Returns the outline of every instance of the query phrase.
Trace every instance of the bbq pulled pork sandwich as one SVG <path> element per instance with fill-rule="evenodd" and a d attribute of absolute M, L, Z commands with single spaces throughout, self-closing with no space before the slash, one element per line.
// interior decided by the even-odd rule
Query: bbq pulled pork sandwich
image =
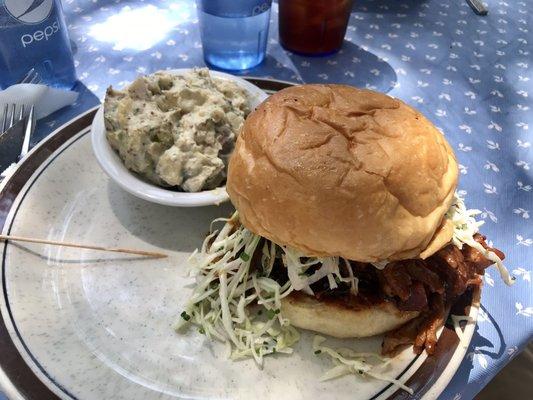
<path fill-rule="evenodd" d="M 329 356 L 334 365 L 321 379 L 331 379 L 346 373 L 362 374 L 393 383 L 409 391 L 401 382 L 382 374 L 378 365 L 351 351 L 328 347 L 322 334 L 343 338 L 353 338 L 384 334 L 382 353 L 392 355 L 411 343 L 416 352 L 434 352 L 439 328 L 443 325 L 451 306 L 467 291 L 480 286 L 485 267 L 496 264 L 503 279 L 510 284 L 511 278 L 502 263 L 503 254 L 487 244 L 474 217 L 478 211 L 466 209 L 463 201 L 456 193 L 458 169 L 453 152 L 441 133 L 420 113 L 398 100 L 379 93 L 338 85 L 301 85 L 282 90 L 263 102 L 246 120 L 229 163 L 227 189 L 236 211 L 231 217 L 214 220 L 215 227 L 190 259 L 191 272 L 195 279 L 194 289 L 182 312 L 178 327 L 194 324 L 200 333 L 225 343 L 232 359 L 251 357 L 261 366 L 265 355 L 292 352 L 301 328 L 316 332 L 312 352 Z"/>
<path fill-rule="evenodd" d="M 479 224 L 456 195 L 458 168 L 452 149 L 438 129 L 419 112 L 402 102 L 383 94 L 341 85 L 303 85 L 289 88 L 274 94 L 247 118 L 229 164 L 227 190 L 237 211 L 225 236 L 242 231 L 255 239 L 255 245 L 235 250 L 228 262 L 237 260 L 247 267 L 246 278 L 256 273 L 256 280 L 266 278 L 278 285 L 277 301 L 269 305 L 283 323 L 340 338 L 365 337 L 384 333 L 383 354 L 393 354 L 405 345 L 414 344 L 415 351 L 434 351 L 437 340 L 437 331 L 443 325 L 452 304 L 468 289 L 480 285 L 484 269 L 495 262 L 507 283 L 511 279 L 502 265 L 503 253 L 487 245 L 485 238 L 477 232 Z M 220 329 L 229 333 L 237 316 L 231 321 L 221 321 Z M 208 253 L 211 243 L 225 244 L 224 237 L 215 237 L 203 247 Z M 232 300 L 238 315 L 240 305 L 230 298 L 227 310 L 231 310 Z M 259 300 L 268 296 L 256 285 Z M 266 346 L 263 353 L 273 349 Z"/>

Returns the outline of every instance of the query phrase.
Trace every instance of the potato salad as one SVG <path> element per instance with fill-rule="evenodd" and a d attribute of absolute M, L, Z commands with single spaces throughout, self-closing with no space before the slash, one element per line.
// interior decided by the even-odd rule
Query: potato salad
<path fill-rule="evenodd" d="M 119 155 L 126 167 L 159 186 L 172 187 L 188 192 L 196 192 L 215 188 L 223 183 L 226 177 L 227 160 L 233 149 L 237 135 L 250 109 L 246 91 L 232 81 L 211 77 L 207 69 L 196 69 L 185 75 L 177 75 L 167 72 L 158 72 L 152 75 L 140 77 L 123 90 L 108 89 L 104 105 L 106 136 L 111 146 Z"/>

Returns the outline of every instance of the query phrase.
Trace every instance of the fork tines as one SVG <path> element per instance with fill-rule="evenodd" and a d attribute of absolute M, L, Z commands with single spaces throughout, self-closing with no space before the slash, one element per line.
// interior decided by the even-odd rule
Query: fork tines
<path fill-rule="evenodd" d="M 2 133 L 13 126 L 17 122 L 23 119 L 24 115 L 24 105 L 10 104 L 5 104 L 2 116 L 2 128 L 0 132 Z"/>
<path fill-rule="evenodd" d="M 41 78 L 39 74 L 35 69 L 36 68 L 31 68 L 26 74 L 19 82 L 20 83 L 26 83 L 37 84 L 41 82 Z"/>

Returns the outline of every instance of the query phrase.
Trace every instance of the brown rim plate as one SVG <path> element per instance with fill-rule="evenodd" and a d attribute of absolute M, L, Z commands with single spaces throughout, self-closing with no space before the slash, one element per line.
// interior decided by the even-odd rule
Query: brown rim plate
<path fill-rule="evenodd" d="M 3 248 L 2 277 L 2 293 L 3 299 L 2 318 L 0 322 L 0 353 L 2 357 L 0 364 L 0 384 L 5 392 L 12 396 L 19 395 L 26 399 L 37 399 L 78 398 L 40 364 L 39 358 L 26 343 L 19 329 L 11 304 L 6 257 L 10 244 L 4 243 Z M 0 221 L 4 232 L 10 233 L 19 208 L 28 189 L 44 170 L 43 166 L 69 148 L 71 144 L 87 134 L 96 110 L 89 111 L 58 129 L 38 146 L 22 161 L 13 175 L 5 180 L 0 187 Z M 373 395 L 371 399 L 383 399 L 436 398 L 454 375 L 466 351 L 465 343 L 461 345 L 453 327 L 446 324 L 440 336 L 436 353 L 428 357 L 414 357 L 411 361 L 395 378 L 399 379 L 412 373 L 406 384 L 416 392 L 413 396 L 388 384 Z M 480 293 L 477 291 L 464 294 L 451 313 L 476 317 Z M 271 93 L 291 85 L 287 82 L 255 78 L 248 78 L 250 82 Z M 473 323 L 465 329 L 465 337 L 470 340 L 474 328 Z"/>

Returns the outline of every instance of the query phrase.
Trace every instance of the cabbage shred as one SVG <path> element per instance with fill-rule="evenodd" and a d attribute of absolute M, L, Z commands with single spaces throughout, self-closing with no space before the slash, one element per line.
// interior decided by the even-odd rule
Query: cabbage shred
<path fill-rule="evenodd" d="M 348 276 L 345 277 L 341 274 L 339 266 L 340 257 L 307 257 L 298 250 L 286 246 L 282 246 L 283 253 L 282 257 L 283 263 L 287 268 L 289 279 L 292 284 L 294 290 L 303 291 L 310 295 L 314 294 L 310 286 L 315 283 L 324 278 L 328 280 L 329 288 L 334 289 L 338 288 L 337 282 L 344 282 L 349 284 L 352 294 L 357 295 L 358 279 L 353 276 L 353 272 L 349 263 L 345 261 Z M 319 267 L 314 272 L 309 272 L 312 267 Z"/>
<path fill-rule="evenodd" d="M 479 228 L 484 224 L 484 221 L 476 221 L 475 216 L 481 213 L 481 210 L 471 209 L 467 209 L 462 198 L 456 192 L 452 205 L 446 214 L 446 218 L 448 218 L 453 222 L 454 228 L 452 243 L 461 250 L 465 244 L 477 250 L 488 259 L 496 264 L 500 275 L 503 281 L 509 286 L 513 284 L 515 279 L 511 276 L 498 255 L 491 251 L 486 249 L 478 242 L 474 239 L 474 235 L 479 232 Z"/>
<path fill-rule="evenodd" d="M 212 231 L 205 240 L 200 250 L 195 250 L 189 259 L 191 276 L 195 277 L 196 285 L 176 327 L 179 331 L 185 325 L 193 324 L 210 339 L 221 341 L 227 345 L 230 359 L 253 358 L 259 367 L 263 366 L 264 356 L 275 353 L 293 353 L 292 346 L 299 340 L 300 334 L 281 313 L 281 300 L 295 290 L 314 295 L 311 285 L 325 278 L 331 290 L 337 288 L 340 282 L 347 283 L 353 296 L 358 293 L 358 282 L 347 260 L 336 257 L 310 257 L 293 248 L 278 245 L 253 233 L 240 224 L 237 211 L 228 219 L 218 219 L 212 222 L 226 222 L 220 231 Z M 312 346 L 315 354 L 323 354 L 330 358 L 334 366 L 321 377 L 323 381 L 349 374 L 363 375 L 392 383 L 412 394 L 412 389 L 381 372 L 392 360 L 373 353 L 358 353 L 346 348 L 334 349 L 324 345 L 325 338 L 316 335 Z M 456 193 L 452 205 L 445 216 L 454 223 L 453 244 L 461 249 L 464 244 L 471 246 L 497 265 L 502 279 L 510 285 L 513 280 L 499 257 L 493 252 L 486 249 L 473 238 L 483 223 L 474 218 L 480 211 L 466 209 L 463 199 Z M 287 269 L 289 281 L 282 286 L 271 277 L 275 261 L 280 258 Z M 382 269 L 388 264 L 386 260 L 373 264 L 377 268 Z M 347 272 L 344 276 L 340 271 L 341 260 Z M 368 363 L 373 357 L 378 363 Z"/>
<path fill-rule="evenodd" d="M 299 332 L 280 315 L 281 299 L 288 295 L 293 289 L 290 282 L 282 286 L 269 277 L 273 266 L 276 248 L 273 243 L 265 241 L 261 249 L 257 248 L 261 241 L 259 236 L 255 235 L 239 224 L 237 212 L 226 223 L 223 228 L 210 234 L 204 242 L 200 252 L 196 251 L 190 256 L 191 273 L 196 279 L 196 286 L 182 314 L 177 329 L 188 323 L 194 324 L 209 338 L 228 343 L 231 347 L 230 358 L 234 360 L 253 357 L 257 364 L 262 367 L 264 355 L 275 353 L 291 353 L 293 344 L 299 339 Z M 261 251 L 261 269 L 257 270 L 251 267 L 252 258 L 256 251 Z"/>
<path fill-rule="evenodd" d="M 390 363 L 393 359 L 381 357 L 378 353 L 358 353 L 351 349 L 347 348 L 334 348 L 324 345 L 326 338 L 316 335 L 313 341 L 313 350 L 316 355 L 322 354 L 328 356 L 335 366 L 324 373 L 320 379 L 322 381 L 338 378 L 345 375 L 352 374 L 371 377 L 375 379 L 386 381 L 395 385 L 413 395 L 413 390 L 400 381 L 392 378 L 382 372 Z M 377 364 L 368 362 L 372 358 L 376 359 Z"/>

